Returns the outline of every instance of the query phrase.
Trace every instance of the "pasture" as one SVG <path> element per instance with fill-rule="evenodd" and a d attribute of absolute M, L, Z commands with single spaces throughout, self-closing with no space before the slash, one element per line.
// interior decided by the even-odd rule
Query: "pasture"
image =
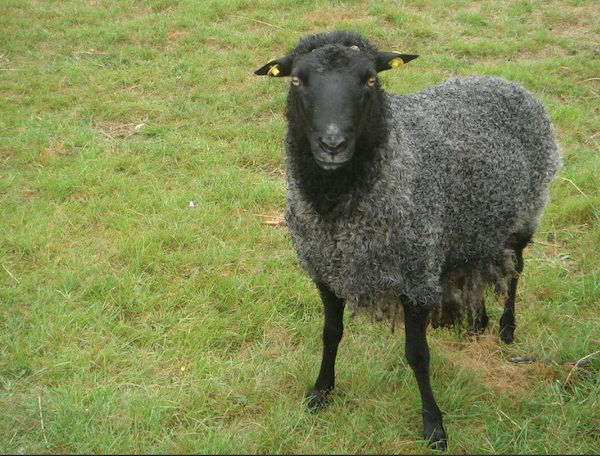
<path fill-rule="evenodd" d="M 551 186 L 551 198 L 533 245 L 525 249 L 525 271 L 519 282 L 515 342 L 507 346 L 497 340 L 502 305 L 489 302 L 490 327 L 477 342 L 460 330 L 430 330 L 432 381 L 453 454 L 599 454 L 600 448 L 600 6 L 593 0 L 403 0 L 358 1 L 226 0 L 0 0 L 0 407 L 0 452 L 13 454 L 174 453 L 233 454 L 283 454 L 432 453 L 421 440 L 421 404 L 415 379 L 404 357 L 403 329 L 347 317 L 338 359 L 337 384 L 329 408 L 311 415 L 302 403 L 319 370 L 323 306 L 312 283 L 298 265 L 286 227 L 264 223 L 278 220 L 286 206 L 283 158 L 287 80 L 254 77 L 253 72 L 270 59 L 282 56 L 307 34 L 337 29 L 358 30 L 380 49 L 421 55 L 403 68 L 379 74 L 387 91 L 408 94 L 456 76 L 479 74 L 498 76 L 523 85 L 546 104 L 564 153 L 564 167 Z"/>

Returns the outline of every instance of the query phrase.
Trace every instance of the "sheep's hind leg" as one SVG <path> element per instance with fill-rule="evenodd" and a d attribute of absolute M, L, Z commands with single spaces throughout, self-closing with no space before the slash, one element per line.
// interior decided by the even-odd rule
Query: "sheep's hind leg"
<path fill-rule="evenodd" d="M 338 347 L 343 334 L 343 314 L 345 306 L 345 300 L 337 297 L 329 287 L 321 283 L 316 283 L 319 292 L 324 305 L 324 317 L 325 319 L 323 333 L 323 350 L 321 368 L 313 389 L 309 392 L 307 404 L 310 410 L 317 412 L 326 404 L 327 395 L 334 388 L 335 376 L 335 363 Z"/>
<path fill-rule="evenodd" d="M 483 334 L 487 325 L 489 321 L 489 317 L 488 317 L 486 309 L 484 300 L 483 299 L 479 306 L 479 313 L 475 316 L 473 324 L 470 330 L 470 332 L 473 336 L 478 337 Z"/>
<path fill-rule="evenodd" d="M 518 276 L 509 279 L 508 295 L 506 300 L 503 314 L 500 320 L 500 339 L 504 342 L 508 344 L 513 342 L 514 332 L 516 326 L 515 319 L 515 310 L 516 292 L 518 280 Z M 519 241 L 514 247 L 516 259 L 515 269 L 519 275 L 522 273 L 524 267 L 523 254 L 523 250 L 531 238 L 527 236 L 526 240 Z"/>
<path fill-rule="evenodd" d="M 442 424 L 442 414 L 436 403 L 430 383 L 429 365 L 430 359 L 429 350 L 426 338 L 426 331 L 429 320 L 429 312 L 417 312 L 411 304 L 404 305 L 406 343 L 405 348 L 407 360 L 414 373 L 420 392 L 422 403 L 422 411 L 424 430 L 424 436 L 432 448 L 443 451 L 447 448 L 447 437 Z"/>

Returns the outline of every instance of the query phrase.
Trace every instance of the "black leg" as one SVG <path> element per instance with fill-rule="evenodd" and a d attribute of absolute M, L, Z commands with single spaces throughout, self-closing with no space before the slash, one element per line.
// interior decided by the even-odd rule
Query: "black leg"
<path fill-rule="evenodd" d="M 321 366 L 319 374 L 314 386 L 310 392 L 308 398 L 308 406 L 311 410 L 316 411 L 320 410 L 325 404 L 327 394 L 334 388 L 335 366 L 335 362 L 339 343 L 343 334 L 343 314 L 345 306 L 345 301 L 337 297 L 329 287 L 320 283 L 316 283 L 317 287 L 324 305 L 323 353 Z"/>
<path fill-rule="evenodd" d="M 428 312 L 417 312 L 410 304 L 404 305 L 406 342 L 405 350 L 407 360 L 414 373 L 420 392 L 422 403 L 422 410 L 425 439 L 429 441 L 431 447 L 443 451 L 447 448 L 447 437 L 442 424 L 442 414 L 434 398 L 430 383 L 429 366 L 430 357 L 426 337 L 426 331 L 429 320 Z"/>
<path fill-rule="evenodd" d="M 500 339 L 504 342 L 508 344 L 513 342 L 514 332 L 516 326 L 515 319 L 515 310 L 516 292 L 518 280 L 518 276 L 509 279 L 508 295 L 506 300 L 503 314 L 500 320 Z M 520 276 L 524 268 L 523 251 L 529 240 L 519 243 L 514 249 L 516 257 L 515 269 Z"/>

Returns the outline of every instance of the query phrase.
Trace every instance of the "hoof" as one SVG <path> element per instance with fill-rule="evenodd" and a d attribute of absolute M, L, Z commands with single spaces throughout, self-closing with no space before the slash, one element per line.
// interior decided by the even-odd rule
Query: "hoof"
<path fill-rule="evenodd" d="M 447 437 L 445 432 L 442 428 L 441 430 L 436 429 L 433 433 L 431 433 L 428 439 L 428 444 L 429 448 L 438 451 L 442 451 L 440 452 L 446 451 L 447 447 Z M 426 438 L 427 440 L 427 435 Z"/>
<path fill-rule="evenodd" d="M 504 343 L 509 344 L 513 342 L 514 338 L 514 333 L 515 327 L 513 326 L 505 326 L 500 332 L 499 338 L 500 336 L 500 338 Z"/>
<path fill-rule="evenodd" d="M 489 320 L 488 316 L 484 315 L 483 317 L 477 318 L 473 324 L 472 328 L 469 330 L 470 334 L 476 337 L 477 338 L 483 334 L 488 324 Z"/>
<path fill-rule="evenodd" d="M 445 440 L 441 440 L 433 442 L 432 441 L 429 445 L 429 449 L 430 448 L 437 451 L 444 452 L 447 450 L 447 441 Z"/>
<path fill-rule="evenodd" d="M 313 413 L 317 413 L 323 409 L 327 404 L 327 397 L 328 391 L 312 390 L 307 397 L 307 401 L 306 401 L 308 409 Z"/>
<path fill-rule="evenodd" d="M 467 337 L 472 340 L 479 340 L 479 339 L 483 334 L 486 328 L 482 328 L 474 326 L 472 328 L 467 331 Z"/>

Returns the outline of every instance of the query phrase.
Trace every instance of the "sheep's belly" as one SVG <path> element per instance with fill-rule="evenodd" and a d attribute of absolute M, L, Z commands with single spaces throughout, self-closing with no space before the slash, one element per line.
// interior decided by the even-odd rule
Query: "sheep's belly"
<path fill-rule="evenodd" d="M 425 245 L 398 245 L 391 242 L 392 237 L 384 230 L 379 230 L 383 235 L 376 236 L 370 229 L 368 235 L 352 230 L 317 229 L 317 225 L 304 224 L 287 212 L 286 216 L 296 251 L 301 265 L 315 282 L 325 283 L 340 297 L 347 300 L 347 306 L 356 312 L 366 313 L 376 320 L 390 318 L 393 322 L 403 317 L 402 304 L 407 303 L 432 312 L 432 327 L 458 325 L 467 321 L 470 326 L 483 311 L 485 289 L 490 287 L 500 296 L 506 296 L 506 279 L 516 275 L 513 262 L 514 252 L 506 248 L 496 262 L 490 261 L 453 269 L 449 272 L 443 272 L 443 259 L 434 257 L 432 252 L 438 251 Z"/>

